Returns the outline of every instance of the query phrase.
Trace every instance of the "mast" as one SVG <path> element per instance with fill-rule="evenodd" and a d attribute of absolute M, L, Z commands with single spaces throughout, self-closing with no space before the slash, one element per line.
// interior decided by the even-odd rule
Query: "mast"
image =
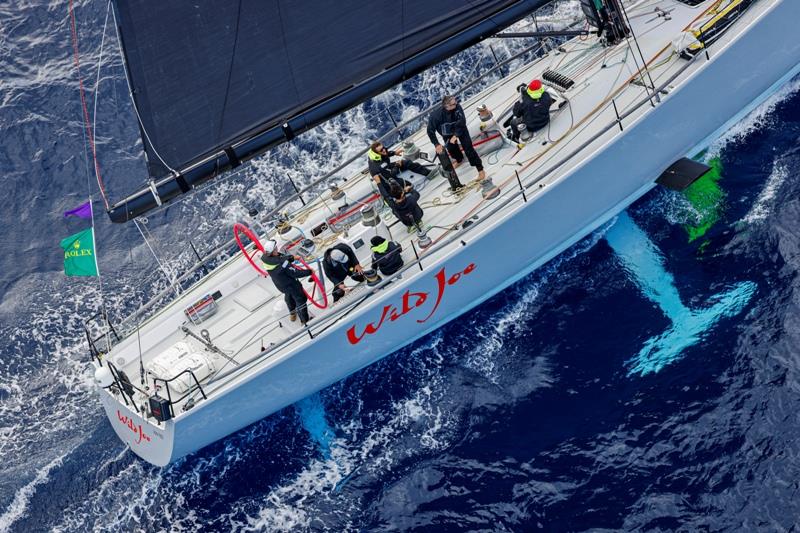
<path fill-rule="evenodd" d="M 599 36 L 603 38 L 608 45 L 613 45 L 620 41 L 629 35 L 631 31 L 625 21 L 624 12 L 619 0 L 581 0 L 581 6 L 589 24 L 596 28 Z"/>
<path fill-rule="evenodd" d="M 378 1 L 367 10 L 356 0 L 333 3 L 328 0 L 307 1 L 301 4 L 287 0 L 233 3 L 226 0 L 211 0 L 200 9 L 188 1 L 115 0 L 123 52 L 148 163 L 151 184 L 111 206 L 108 213 L 114 223 L 131 220 L 277 145 L 287 141 L 518 21 L 551 0 L 441 0 L 390 0 Z M 191 40 L 173 32 L 179 20 L 185 21 Z M 322 25 L 332 34 L 307 39 Z M 342 65 L 332 73 L 330 64 Z"/>

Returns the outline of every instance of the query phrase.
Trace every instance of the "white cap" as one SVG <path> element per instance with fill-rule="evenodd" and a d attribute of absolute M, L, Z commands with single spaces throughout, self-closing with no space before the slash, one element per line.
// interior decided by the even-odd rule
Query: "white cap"
<path fill-rule="evenodd" d="M 332 249 L 330 256 L 333 261 L 340 263 L 345 263 L 348 261 L 348 257 L 345 253 L 338 249 Z"/>
<path fill-rule="evenodd" d="M 270 254 L 277 248 L 277 244 L 275 240 L 269 240 L 264 243 L 264 249 L 265 253 Z"/>

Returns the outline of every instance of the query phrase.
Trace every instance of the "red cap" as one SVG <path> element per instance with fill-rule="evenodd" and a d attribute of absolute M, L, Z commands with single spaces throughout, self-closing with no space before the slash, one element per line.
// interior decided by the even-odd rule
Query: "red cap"
<path fill-rule="evenodd" d="M 532 91 L 537 91 L 541 89 L 542 88 L 542 84 L 540 80 L 536 79 L 535 79 L 528 84 L 528 89 Z"/>

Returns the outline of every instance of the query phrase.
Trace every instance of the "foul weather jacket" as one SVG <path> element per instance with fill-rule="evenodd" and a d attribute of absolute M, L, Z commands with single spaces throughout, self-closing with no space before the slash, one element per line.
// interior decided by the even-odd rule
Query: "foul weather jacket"
<path fill-rule="evenodd" d="M 388 151 L 386 155 L 378 154 L 381 157 L 373 159 L 372 154 L 375 154 L 370 150 L 368 158 L 368 169 L 370 176 L 379 176 L 382 182 L 385 181 L 389 182 L 394 179 L 401 179 L 397 177 L 401 171 L 406 170 L 426 177 L 431 173 L 429 169 L 414 161 L 400 160 L 392 162 L 391 157 L 397 154 L 393 151 Z"/>
<path fill-rule="evenodd" d="M 392 195 L 392 188 L 403 188 L 413 186 L 410 182 L 402 178 L 396 177 L 391 177 L 387 178 L 381 177 L 380 181 L 377 185 L 380 194 L 387 204 L 393 209 L 395 208 L 395 199 Z"/>
<path fill-rule="evenodd" d="M 455 109 L 451 111 L 447 110 L 442 106 L 432 112 L 429 117 L 427 128 L 427 134 L 434 146 L 440 144 L 445 144 L 453 135 L 460 139 L 465 138 L 469 138 L 469 133 L 467 128 L 465 115 L 461 106 L 457 105 Z M 441 134 L 444 139 L 444 143 L 437 140 L 436 133 Z"/>
<path fill-rule="evenodd" d="M 378 160 L 370 158 L 368 160 L 369 175 L 371 176 L 379 175 L 383 181 L 384 180 L 393 178 L 399 170 L 399 166 L 395 163 L 391 162 L 390 158 L 396 155 L 394 151 L 387 151 L 387 155 L 380 154 L 382 159 Z"/>
<path fill-rule="evenodd" d="M 404 263 L 401 253 L 402 249 L 401 245 L 390 240 L 387 244 L 385 251 L 381 252 L 377 251 L 381 247 L 372 247 L 373 254 L 372 257 L 372 269 L 377 270 L 382 274 L 387 276 L 391 275 L 400 270 Z"/>
<path fill-rule="evenodd" d="M 261 260 L 265 265 L 265 267 L 276 288 L 284 294 L 295 292 L 299 290 L 302 292 L 302 287 L 298 279 L 312 275 L 311 271 L 297 268 L 292 264 L 293 260 L 293 256 L 284 254 L 274 255 L 263 254 Z"/>
<path fill-rule="evenodd" d="M 354 267 L 359 264 L 354 252 L 350 246 L 344 243 L 340 243 L 327 250 L 324 255 L 323 263 L 323 267 L 326 277 L 335 285 L 342 283 L 346 278 L 355 274 Z M 336 262 L 331 259 L 331 252 L 335 249 L 340 250 L 346 254 L 348 259 L 347 263 L 340 263 Z"/>
<path fill-rule="evenodd" d="M 549 123 L 550 118 L 549 111 L 552 104 L 553 100 L 549 93 L 545 91 L 539 99 L 533 99 L 527 94 L 523 93 L 521 100 L 515 103 L 512 111 L 514 116 L 521 118 L 528 131 L 532 133 L 541 129 Z"/>

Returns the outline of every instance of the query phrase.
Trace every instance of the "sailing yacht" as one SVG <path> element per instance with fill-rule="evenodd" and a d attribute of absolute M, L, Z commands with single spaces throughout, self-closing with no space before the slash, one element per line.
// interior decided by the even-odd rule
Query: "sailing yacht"
<path fill-rule="evenodd" d="M 318 180 L 267 213 L 230 228 L 240 251 L 163 304 L 165 291 L 121 323 L 86 329 L 100 398 L 115 433 L 138 455 L 154 465 L 166 465 L 348 376 L 449 322 L 539 267 L 608 221 L 658 184 L 683 188 L 707 170 L 688 158 L 800 71 L 800 41 L 795 37 L 800 5 L 796 0 L 581 0 L 585 29 L 533 33 L 541 39 L 535 59 L 462 102 L 474 146 L 483 159 L 487 180 L 466 164 L 456 170 L 464 188 L 453 192 L 424 129 L 396 142 L 406 159 L 431 167 L 431 176 L 403 173 L 418 192 L 424 220 L 412 233 L 387 208 L 366 169 L 343 179 Z M 117 223 L 134 219 L 303 131 L 548 5 L 548 1 L 394 2 L 364 8 L 343 3 L 308 2 L 215 3 L 215 9 L 140 0 L 114 3 L 126 65 L 150 173 L 148 186 L 111 206 L 109 214 Z M 350 280 L 347 295 L 334 303 L 319 262 L 325 251 L 339 242 L 350 246 L 363 266 L 371 263 L 370 240 L 377 235 L 401 245 L 404 266 L 393 275 L 360 283 Z M 267 240 L 298 258 L 298 268 L 311 270 L 306 290 L 313 319 L 305 326 L 294 320 L 259 259 Z M 511 142 L 503 126 L 530 81 L 540 79 L 552 99 L 549 126 Z M 179 282 L 204 266 L 203 260 Z"/>

